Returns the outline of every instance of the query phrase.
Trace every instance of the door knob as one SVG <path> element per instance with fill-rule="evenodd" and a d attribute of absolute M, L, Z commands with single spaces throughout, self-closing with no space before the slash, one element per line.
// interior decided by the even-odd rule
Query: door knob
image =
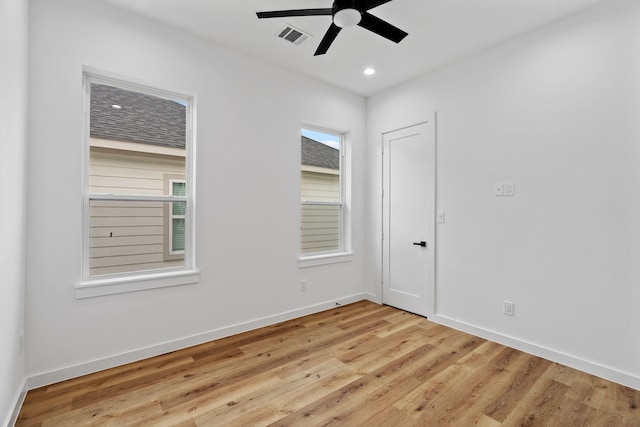
<path fill-rule="evenodd" d="M 426 245 L 428 244 L 424 241 L 420 241 L 422 242 L 414 242 L 413 245 L 424 247 L 428 246 Z"/>

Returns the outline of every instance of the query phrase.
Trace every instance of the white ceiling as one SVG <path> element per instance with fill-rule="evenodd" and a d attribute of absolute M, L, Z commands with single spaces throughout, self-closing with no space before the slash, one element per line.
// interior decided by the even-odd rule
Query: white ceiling
<path fill-rule="evenodd" d="M 406 31 L 410 34 L 398 45 L 360 27 L 343 29 L 325 56 L 313 57 L 315 50 L 331 22 L 330 16 L 257 19 L 255 12 L 261 11 L 331 7 L 332 0 L 102 0 L 119 7 L 127 9 L 248 54 L 319 79 L 361 95 L 368 96 L 439 67 L 465 56 L 541 26 L 605 0 L 395 0 L 371 10 L 372 14 Z M 298 47 L 275 37 L 288 23 L 311 34 L 312 38 Z M 363 76 L 364 67 L 374 67 L 378 72 L 373 76 Z"/>

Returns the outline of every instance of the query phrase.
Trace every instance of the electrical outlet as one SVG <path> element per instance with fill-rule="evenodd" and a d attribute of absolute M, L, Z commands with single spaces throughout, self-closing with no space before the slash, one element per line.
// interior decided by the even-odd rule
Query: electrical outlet
<path fill-rule="evenodd" d="M 496 182 L 498 183 L 494 183 L 494 195 L 497 196 L 503 196 L 504 194 L 504 187 L 502 182 Z"/>
<path fill-rule="evenodd" d="M 301 280 L 300 285 L 300 290 L 301 292 L 305 292 L 307 291 L 307 287 L 308 281 L 306 280 Z"/>
<path fill-rule="evenodd" d="M 504 301 L 504 314 L 510 316 L 514 316 L 515 312 L 514 311 L 514 302 Z"/>

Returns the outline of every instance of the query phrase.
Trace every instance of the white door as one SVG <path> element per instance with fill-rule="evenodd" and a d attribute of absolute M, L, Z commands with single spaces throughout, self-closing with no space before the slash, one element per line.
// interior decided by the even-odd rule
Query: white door
<path fill-rule="evenodd" d="M 434 309 L 435 213 L 435 127 L 434 119 L 424 123 L 383 134 L 383 272 L 382 277 L 383 293 L 383 303 L 424 316 L 432 314 Z"/>

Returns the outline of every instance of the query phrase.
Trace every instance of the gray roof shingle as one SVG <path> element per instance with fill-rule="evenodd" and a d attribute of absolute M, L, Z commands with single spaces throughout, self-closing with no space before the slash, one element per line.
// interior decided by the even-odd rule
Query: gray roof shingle
<path fill-rule="evenodd" d="M 339 150 L 304 136 L 301 137 L 302 149 L 301 153 L 302 155 L 302 159 L 301 163 L 304 165 L 321 167 L 338 170 L 340 162 L 339 157 Z"/>
<path fill-rule="evenodd" d="M 92 83 L 91 88 L 90 117 L 90 133 L 92 137 L 170 147 L 185 148 L 186 120 L 186 107 L 175 101 L 107 85 Z M 120 105 L 122 109 L 114 109 L 112 105 Z"/>

